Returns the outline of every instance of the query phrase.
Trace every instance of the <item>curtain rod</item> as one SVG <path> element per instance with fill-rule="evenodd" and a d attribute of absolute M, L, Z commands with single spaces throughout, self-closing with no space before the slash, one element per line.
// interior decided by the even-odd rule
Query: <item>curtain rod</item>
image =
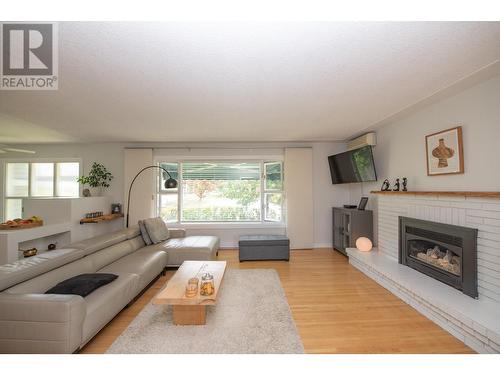
<path fill-rule="evenodd" d="M 273 149 L 297 148 L 313 148 L 310 146 L 296 146 L 288 147 L 281 146 L 283 147 L 125 147 L 125 149 L 145 149 L 160 150 L 164 149 L 173 150 L 194 150 L 205 149 L 226 150 L 250 150 Z"/>

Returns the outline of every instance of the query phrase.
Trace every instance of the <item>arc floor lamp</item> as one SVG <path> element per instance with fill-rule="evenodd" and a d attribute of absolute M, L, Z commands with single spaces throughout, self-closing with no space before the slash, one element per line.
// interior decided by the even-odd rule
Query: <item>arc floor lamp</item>
<path fill-rule="evenodd" d="M 128 229 L 129 225 L 129 217 L 130 205 L 131 193 L 133 185 L 135 181 L 142 172 L 148 169 L 153 168 L 157 168 L 162 170 L 166 172 L 169 177 L 165 182 L 164 185 L 166 189 L 172 189 L 177 187 L 177 180 L 173 179 L 169 172 L 164 168 L 157 165 L 153 165 L 145 167 L 138 172 L 133 179 L 130 185 L 128 193 L 127 209 L 126 220 L 126 226 Z"/>

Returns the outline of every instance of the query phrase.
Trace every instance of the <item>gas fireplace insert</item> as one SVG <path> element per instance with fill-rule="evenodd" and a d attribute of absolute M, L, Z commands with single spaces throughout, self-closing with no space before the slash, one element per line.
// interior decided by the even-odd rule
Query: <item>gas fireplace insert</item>
<path fill-rule="evenodd" d="M 399 262 L 451 286 L 474 298 L 478 297 L 477 286 L 477 229 L 434 222 L 404 217 L 399 217 Z"/>

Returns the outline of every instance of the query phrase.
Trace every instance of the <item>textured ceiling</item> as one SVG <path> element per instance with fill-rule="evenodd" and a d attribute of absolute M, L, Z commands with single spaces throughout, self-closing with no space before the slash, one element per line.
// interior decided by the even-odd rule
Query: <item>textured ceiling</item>
<path fill-rule="evenodd" d="M 0 143 L 65 142 L 72 140 L 85 142 L 126 141 L 277 141 L 344 140 L 454 83 L 500 58 L 500 23 L 418 23 L 260 23 L 242 24 L 220 23 L 59 23 L 59 91 L 0 91 Z"/>

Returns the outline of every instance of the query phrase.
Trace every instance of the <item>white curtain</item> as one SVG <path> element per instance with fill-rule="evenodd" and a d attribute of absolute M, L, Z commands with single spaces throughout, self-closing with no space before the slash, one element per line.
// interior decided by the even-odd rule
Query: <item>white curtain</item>
<path fill-rule="evenodd" d="M 313 211 L 313 198 L 312 155 L 312 148 L 285 148 L 284 175 L 285 183 L 287 230 L 287 234 L 290 240 L 290 246 L 294 249 L 309 249 L 313 247 L 314 240 Z"/>
<path fill-rule="evenodd" d="M 129 226 L 137 224 L 138 220 L 154 216 L 154 196 L 155 192 L 154 185 L 155 177 L 158 172 L 156 168 L 151 168 L 141 173 L 134 183 L 131 194 L 130 205 L 130 215 Z M 124 212 L 127 213 L 127 206 L 128 192 L 132 181 L 135 176 L 142 168 L 153 165 L 153 149 L 124 149 Z"/>

